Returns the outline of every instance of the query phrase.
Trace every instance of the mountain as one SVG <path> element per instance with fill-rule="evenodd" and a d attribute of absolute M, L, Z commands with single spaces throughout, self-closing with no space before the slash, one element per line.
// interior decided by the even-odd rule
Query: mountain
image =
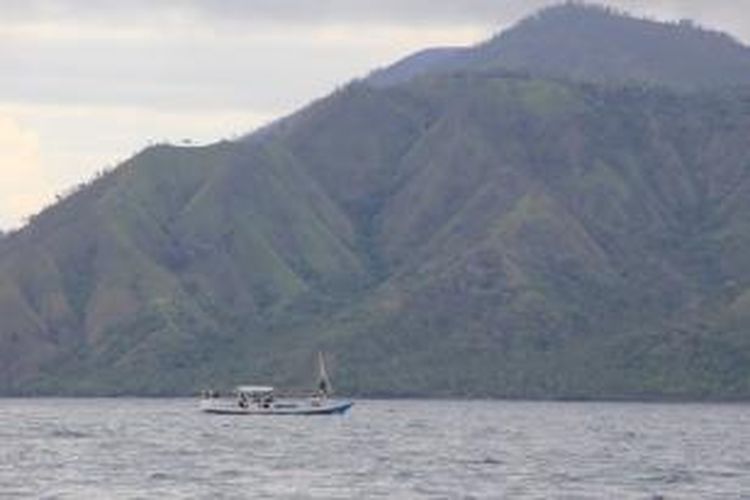
<path fill-rule="evenodd" d="M 750 49 L 726 34 L 705 29 L 688 20 L 668 24 L 646 19 L 638 19 L 612 9 L 596 5 L 568 3 L 544 9 L 488 41 L 474 47 L 460 48 L 430 49 L 409 57 L 389 67 L 373 72 L 369 81 L 375 85 L 390 85 L 403 83 L 419 75 L 500 68 L 545 77 L 561 77 L 594 82 L 644 82 L 690 90 L 750 84 Z"/>
<path fill-rule="evenodd" d="M 369 84 L 375 86 L 387 86 L 405 83 L 417 77 L 427 74 L 444 73 L 459 69 L 467 66 L 472 49 L 460 47 L 442 47 L 422 50 L 399 61 L 388 67 L 373 71 L 367 78 Z"/>
<path fill-rule="evenodd" d="M 245 139 L 202 147 L 153 146 L 34 217 L 27 227 L 0 240 L 0 390 L 6 394 L 187 394 L 207 386 L 259 380 L 302 388 L 310 380 L 316 351 L 326 350 L 339 391 L 384 396 L 427 395 L 588 398 L 747 398 L 750 393 L 750 170 L 746 143 L 750 120 L 750 88 L 701 91 L 545 75 L 486 64 L 439 72 L 436 68 L 459 55 L 453 50 L 416 58 L 423 72 L 401 67 L 402 83 L 356 82 Z M 515 33 L 563 11 L 611 18 L 628 24 L 620 15 L 567 5 L 520 24 Z"/>

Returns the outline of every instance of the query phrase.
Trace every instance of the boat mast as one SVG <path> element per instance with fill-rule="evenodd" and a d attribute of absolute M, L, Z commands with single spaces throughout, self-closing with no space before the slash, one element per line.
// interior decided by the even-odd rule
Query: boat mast
<path fill-rule="evenodd" d="M 327 372 L 324 358 L 323 354 L 320 350 L 318 353 L 318 367 L 319 371 L 318 380 L 318 390 L 322 395 L 327 396 L 332 394 L 332 386 L 329 378 Z"/>

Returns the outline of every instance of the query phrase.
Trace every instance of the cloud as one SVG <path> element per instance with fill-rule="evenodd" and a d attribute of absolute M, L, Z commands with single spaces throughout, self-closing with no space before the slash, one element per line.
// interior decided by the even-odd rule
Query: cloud
<path fill-rule="evenodd" d="M 129 105 L 167 110 L 188 109 L 225 109 L 285 113 L 378 66 L 384 65 L 414 50 L 433 45 L 474 43 L 488 36 L 491 31 L 471 26 L 416 26 L 390 25 L 357 27 L 345 24 L 282 28 L 263 25 L 247 31 L 214 32 L 210 24 L 188 29 L 136 30 L 143 35 L 130 37 L 121 32 L 108 39 L 104 28 L 41 24 L 5 30 L 12 42 L 0 46 L 0 100 L 31 103 L 97 105 Z"/>
<path fill-rule="evenodd" d="M 22 217 L 36 210 L 49 196 L 44 173 L 40 167 L 39 142 L 35 134 L 22 128 L 15 120 L 8 116 L 0 114 L 0 227 L 16 225 Z"/>
<path fill-rule="evenodd" d="M 420 24 L 482 22 L 513 12 L 527 11 L 551 2 L 544 0 L 314 0 L 131 0 L 125 2 L 118 0 L 100 0 L 93 2 L 86 0 L 5 0 L 3 4 L 4 18 L 14 21 L 61 19 L 75 19 L 100 23 L 107 20 L 117 20 L 121 23 L 130 23 L 150 19 L 158 23 L 181 23 L 198 19 L 208 22 L 219 20 L 247 23 L 261 22 L 318 24 L 341 23 L 397 23 Z"/>
<path fill-rule="evenodd" d="M 3 18 L 11 22 L 74 19 L 82 23 L 130 25 L 137 23 L 152 23 L 159 26 L 187 24 L 197 21 L 204 23 L 224 22 L 251 25 L 265 22 L 285 24 L 399 24 L 417 25 L 422 24 L 504 24 L 543 6 L 560 3 L 564 0 L 300 0 L 130 0 L 126 2 L 118 0 L 3 0 Z M 721 10 L 736 13 L 742 8 L 737 0 L 592 0 L 591 3 L 601 3 L 634 10 L 661 13 L 672 17 L 676 14 L 708 15 Z"/>
<path fill-rule="evenodd" d="M 214 110 L 175 112 L 126 106 L 83 106 L 12 104 L 0 104 L 0 228 L 16 225 L 24 217 L 36 212 L 47 202 L 101 170 L 110 168 L 152 143 L 162 142 L 179 143 L 188 138 L 194 144 L 208 143 L 232 137 L 232 132 L 244 132 L 268 123 L 275 116 L 247 112 Z"/>

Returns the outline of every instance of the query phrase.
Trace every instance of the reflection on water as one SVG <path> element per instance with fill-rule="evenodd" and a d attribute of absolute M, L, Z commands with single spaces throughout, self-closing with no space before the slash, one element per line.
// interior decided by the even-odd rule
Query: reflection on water
<path fill-rule="evenodd" d="M 750 405 L 727 405 L 608 403 L 569 403 L 421 401 L 359 401 L 348 416 L 286 417 L 213 416 L 200 414 L 191 400 L 85 399 L 0 400 L 0 498 L 440 498 L 697 498 L 741 498 L 750 492 Z"/>

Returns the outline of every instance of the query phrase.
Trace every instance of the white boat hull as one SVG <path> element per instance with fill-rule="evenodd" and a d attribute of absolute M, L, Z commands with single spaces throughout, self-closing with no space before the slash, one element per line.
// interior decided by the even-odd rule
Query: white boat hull
<path fill-rule="evenodd" d="M 261 405 L 250 403 L 244 406 L 237 400 L 215 398 L 201 400 L 200 409 L 206 413 L 226 415 L 314 415 L 343 414 L 351 408 L 353 402 L 345 400 L 326 400 L 315 403 L 307 400 L 279 400 L 266 405 Z"/>

